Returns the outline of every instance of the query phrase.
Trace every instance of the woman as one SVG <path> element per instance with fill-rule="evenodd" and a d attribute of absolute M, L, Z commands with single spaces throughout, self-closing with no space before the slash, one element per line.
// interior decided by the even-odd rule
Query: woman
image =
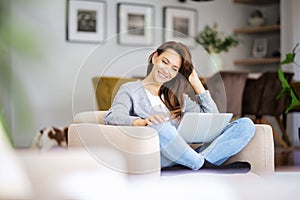
<path fill-rule="evenodd" d="M 218 112 L 217 106 L 211 97 L 209 91 L 205 89 L 198 77 L 191 60 L 191 55 L 187 47 L 180 43 L 171 41 L 163 44 L 154 52 L 149 57 L 149 63 L 146 78 L 141 81 L 131 82 L 126 83 L 121 86 L 105 118 L 105 123 L 115 125 L 150 126 L 156 129 L 158 133 L 160 142 L 161 164 L 161 168 L 180 164 L 195 170 L 202 168 L 213 168 L 250 167 L 248 163 L 237 163 L 227 166 L 222 165 L 226 160 L 240 151 L 246 146 L 253 136 L 255 132 L 255 128 L 251 120 L 247 118 L 241 118 L 229 124 L 218 138 L 209 144 L 204 145 L 200 148 L 195 150 L 190 147 L 182 138 L 178 133 L 176 128 L 181 118 L 185 112 Z M 195 93 L 196 101 L 192 100 L 186 93 L 190 85 Z"/>

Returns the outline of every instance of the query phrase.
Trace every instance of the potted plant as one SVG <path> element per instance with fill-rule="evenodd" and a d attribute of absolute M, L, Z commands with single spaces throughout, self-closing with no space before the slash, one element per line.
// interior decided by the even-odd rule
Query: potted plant
<path fill-rule="evenodd" d="M 217 24 L 215 23 L 214 22 L 213 26 L 206 25 L 202 31 L 198 33 L 195 37 L 195 41 L 198 43 L 211 55 L 212 59 L 218 58 L 217 59 L 216 64 L 220 70 L 222 64 L 220 58 L 219 54 L 223 52 L 228 52 L 230 47 L 235 47 L 239 44 L 239 40 L 238 40 L 236 35 L 234 34 L 226 35 L 222 32 L 217 29 Z"/>
<path fill-rule="evenodd" d="M 215 22 L 213 26 L 206 25 L 202 31 L 197 34 L 195 38 L 196 42 L 202 45 L 209 54 L 216 53 L 218 54 L 222 52 L 226 52 L 228 51 L 230 47 L 235 47 L 239 44 L 239 40 L 237 39 L 236 35 L 233 34 L 225 36 L 223 32 L 221 32 L 217 29 L 217 25 Z"/>
<path fill-rule="evenodd" d="M 293 63 L 294 64 L 299 67 L 300 67 L 295 61 L 295 59 L 297 52 L 296 53 L 297 48 L 299 45 L 299 43 L 298 42 L 292 51 L 292 52 L 286 54 L 286 56 L 284 60 L 280 62 L 280 63 L 278 71 L 278 75 L 281 82 L 282 88 L 280 93 L 278 94 L 277 99 L 278 99 L 286 93 L 288 93 L 290 96 L 290 105 L 286 108 L 285 112 L 286 114 L 295 107 L 300 105 L 300 101 L 293 89 L 284 76 L 284 71 L 283 73 L 282 66 L 284 65 Z"/>

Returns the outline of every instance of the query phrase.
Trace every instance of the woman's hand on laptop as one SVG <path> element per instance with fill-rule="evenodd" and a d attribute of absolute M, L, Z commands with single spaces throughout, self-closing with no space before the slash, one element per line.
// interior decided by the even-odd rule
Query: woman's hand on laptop
<path fill-rule="evenodd" d="M 169 120 L 169 118 L 164 116 L 165 115 L 156 114 L 154 115 L 152 115 L 144 119 L 142 119 L 140 118 L 133 121 L 133 126 L 144 126 L 156 124 L 162 123 L 168 120 Z"/>

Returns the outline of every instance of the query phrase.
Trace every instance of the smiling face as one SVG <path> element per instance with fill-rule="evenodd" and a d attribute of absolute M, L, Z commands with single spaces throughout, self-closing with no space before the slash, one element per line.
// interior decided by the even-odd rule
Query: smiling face
<path fill-rule="evenodd" d="M 191 54 L 188 48 L 183 44 L 178 42 L 172 41 L 168 41 L 159 46 L 154 52 L 150 54 L 148 59 L 147 76 L 142 81 L 143 85 L 150 93 L 154 95 L 158 95 L 162 100 L 173 116 L 174 118 L 181 117 L 182 113 L 181 111 L 184 105 L 184 94 L 187 89 L 189 78 L 194 68 L 192 61 Z"/>
<path fill-rule="evenodd" d="M 162 53 L 159 56 L 157 52 L 155 53 L 154 54 L 152 58 L 153 68 L 150 74 L 148 75 L 152 76 L 153 80 L 154 81 L 158 83 L 162 84 L 174 78 L 177 74 L 181 66 L 182 62 L 181 56 L 178 53 L 171 49 L 168 49 Z"/>

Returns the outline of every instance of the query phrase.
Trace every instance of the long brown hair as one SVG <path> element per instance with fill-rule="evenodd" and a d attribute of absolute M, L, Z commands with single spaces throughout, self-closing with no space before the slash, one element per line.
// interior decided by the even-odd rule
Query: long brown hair
<path fill-rule="evenodd" d="M 182 61 L 180 68 L 177 74 L 174 78 L 169 81 L 164 83 L 160 88 L 159 95 L 161 99 L 167 107 L 170 110 L 171 114 L 174 118 L 181 117 L 182 113 L 182 109 L 184 102 L 184 98 L 183 94 L 187 91 L 186 90 L 190 85 L 188 79 L 194 68 L 191 59 L 191 55 L 188 49 L 184 44 L 178 42 L 170 41 L 163 44 L 157 48 L 157 50 L 150 55 L 148 61 L 149 62 L 147 70 L 147 75 L 152 71 L 153 67 L 152 59 L 153 55 L 157 52 L 158 56 L 169 49 L 171 49 L 178 53 L 181 57 Z"/>

